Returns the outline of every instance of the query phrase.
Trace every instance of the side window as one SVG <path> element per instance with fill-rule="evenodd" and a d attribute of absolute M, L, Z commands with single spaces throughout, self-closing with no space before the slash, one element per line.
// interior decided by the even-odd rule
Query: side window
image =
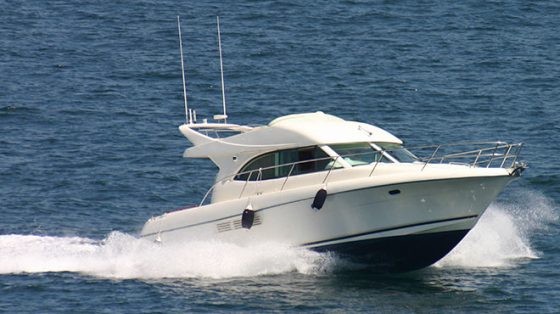
<path fill-rule="evenodd" d="M 331 162 L 331 158 L 322 150 L 316 146 L 315 147 L 303 148 L 297 150 L 297 156 L 290 162 L 300 162 L 295 165 L 291 175 L 295 175 L 308 173 L 322 171 L 328 169 L 327 165 Z"/>
<path fill-rule="evenodd" d="M 274 179 L 287 176 L 296 175 L 320 171 L 328 169 L 327 165 L 331 161 L 328 155 L 317 146 L 277 151 L 258 156 L 246 164 L 235 178 L 237 180 L 245 180 L 254 181 L 258 180 L 260 168 L 260 180 Z"/>
<path fill-rule="evenodd" d="M 256 181 L 259 174 L 258 171 L 251 171 L 254 170 L 263 169 L 261 173 L 262 179 L 266 177 L 273 177 L 275 171 L 269 167 L 274 166 L 276 158 L 275 157 L 275 153 L 270 153 L 257 157 L 254 159 L 242 169 L 240 174 L 235 177 L 236 180 L 246 180 L 248 179 L 252 181 Z"/>

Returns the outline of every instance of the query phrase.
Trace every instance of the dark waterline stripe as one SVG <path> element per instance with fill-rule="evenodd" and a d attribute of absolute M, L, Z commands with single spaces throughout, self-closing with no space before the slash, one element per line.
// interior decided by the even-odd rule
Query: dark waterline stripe
<path fill-rule="evenodd" d="M 445 222 L 460 220 L 469 219 L 478 217 L 478 215 L 472 215 L 468 216 L 437 220 L 407 225 L 398 227 L 394 227 L 381 229 L 370 231 L 365 232 L 357 234 L 349 235 L 331 239 L 312 242 L 301 244 L 301 246 L 309 246 L 317 244 L 341 240 L 356 237 L 372 234 L 390 231 L 409 228 L 412 227 L 420 226 L 438 223 Z"/>

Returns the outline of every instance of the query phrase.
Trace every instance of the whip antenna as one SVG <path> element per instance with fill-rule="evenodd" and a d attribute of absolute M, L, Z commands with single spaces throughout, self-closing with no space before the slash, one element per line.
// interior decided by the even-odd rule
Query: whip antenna
<path fill-rule="evenodd" d="M 215 114 L 214 119 L 219 120 L 224 120 L 224 123 L 227 123 L 227 114 L 226 109 L 225 90 L 224 79 L 223 62 L 222 55 L 221 40 L 220 29 L 219 16 L 217 16 L 217 27 L 218 39 L 219 49 L 220 63 L 221 81 L 222 99 L 223 111 L 223 115 L 216 115 Z"/>
<path fill-rule="evenodd" d="M 183 51 L 182 38 L 181 31 L 180 18 L 181 17 L 177 16 L 177 21 L 179 38 L 180 48 L 182 76 L 183 88 L 184 105 L 185 109 L 185 113 L 186 123 L 192 123 L 192 115 L 193 114 L 189 113 L 187 101 L 186 83 L 185 76 L 185 70 L 184 66 Z"/>

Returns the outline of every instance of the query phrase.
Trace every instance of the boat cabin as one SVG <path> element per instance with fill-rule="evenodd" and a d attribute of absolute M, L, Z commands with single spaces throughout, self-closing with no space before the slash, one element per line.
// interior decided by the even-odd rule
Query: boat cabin
<path fill-rule="evenodd" d="M 258 182 L 291 177 L 342 168 L 351 168 L 380 163 L 412 162 L 417 158 L 402 147 L 402 141 L 385 130 L 368 124 L 344 120 L 340 118 L 320 112 L 283 116 L 274 120 L 267 125 L 254 128 L 229 124 L 185 124 L 180 127 L 181 132 L 195 145 L 185 150 L 184 156 L 190 158 L 209 158 L 220 168 L 215 183 L 223 181 L 235 183 Z"/>

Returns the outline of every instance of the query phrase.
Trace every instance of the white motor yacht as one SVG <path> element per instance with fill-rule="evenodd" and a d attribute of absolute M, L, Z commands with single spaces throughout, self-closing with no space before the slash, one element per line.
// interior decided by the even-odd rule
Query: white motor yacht
<path fill-rule="evenodd" d="M 247 245 L 257 242 L 278 242 L 323 252 L 330 251 L 343 257 L 381 269 L 405 271 L 429 266 L 445 256 L 473 227 L 486 209 L 508 183 L 521 174 L 526 165 L 517 161 L 522 144 L 509 144 L 500 142 L 439 145 L 408 150 L 400 139 L 380 128 L 370 124 L 345 120 L 322 112 L 297 114 L 280 117 L 263 126 L 251 127 L 227 123 L 222 67 L 223 114 L 215 116 L 216 123 L 196 122 L 196 113 L 188 109 L 185 92 L 186 123 L 179 127 L 181 133 L 194 145 L 184 151 L 184 158 L 209 158 L 219 169 L 215 182 L 198 206 L 175 211 L 151 218 L 144 226 L 140 236 L 160 242 L 170 242 L 213 239 Z"/>
<path fill-rule="evenodd" d="M 265 126 L 251 127 L 222 123 L 186 123 L 178 129 L 195 145 L 185 151 L 184 156 L 191 158 L 208 158 L 220 168 L 215 183 L 199 206 L 175 211 L 150 219 L 142 229 L 142 236 L 162 242 L 198 239 L 214 239 L 246 245 L 257 242 L 279 242 L 320 251 L 331 251 L 354 260 L 378 266 L 382 269 L 411 270 L 429 266 L 445 256 L 473 227 L 490 204 L 510 181 L 520 175 L 525 166 L 516 160 L 522 144 L 482 143 L 483 147 L 460 152 L 444 153 L 445 149 L 471 147 L 474 143 L 434 146 L 424 159 L 417 157 L 404 147 L 402 141 L 387 131 L 369 124 L 349 121 L 320 112 L 291 115 L 277 118 Z"/>

